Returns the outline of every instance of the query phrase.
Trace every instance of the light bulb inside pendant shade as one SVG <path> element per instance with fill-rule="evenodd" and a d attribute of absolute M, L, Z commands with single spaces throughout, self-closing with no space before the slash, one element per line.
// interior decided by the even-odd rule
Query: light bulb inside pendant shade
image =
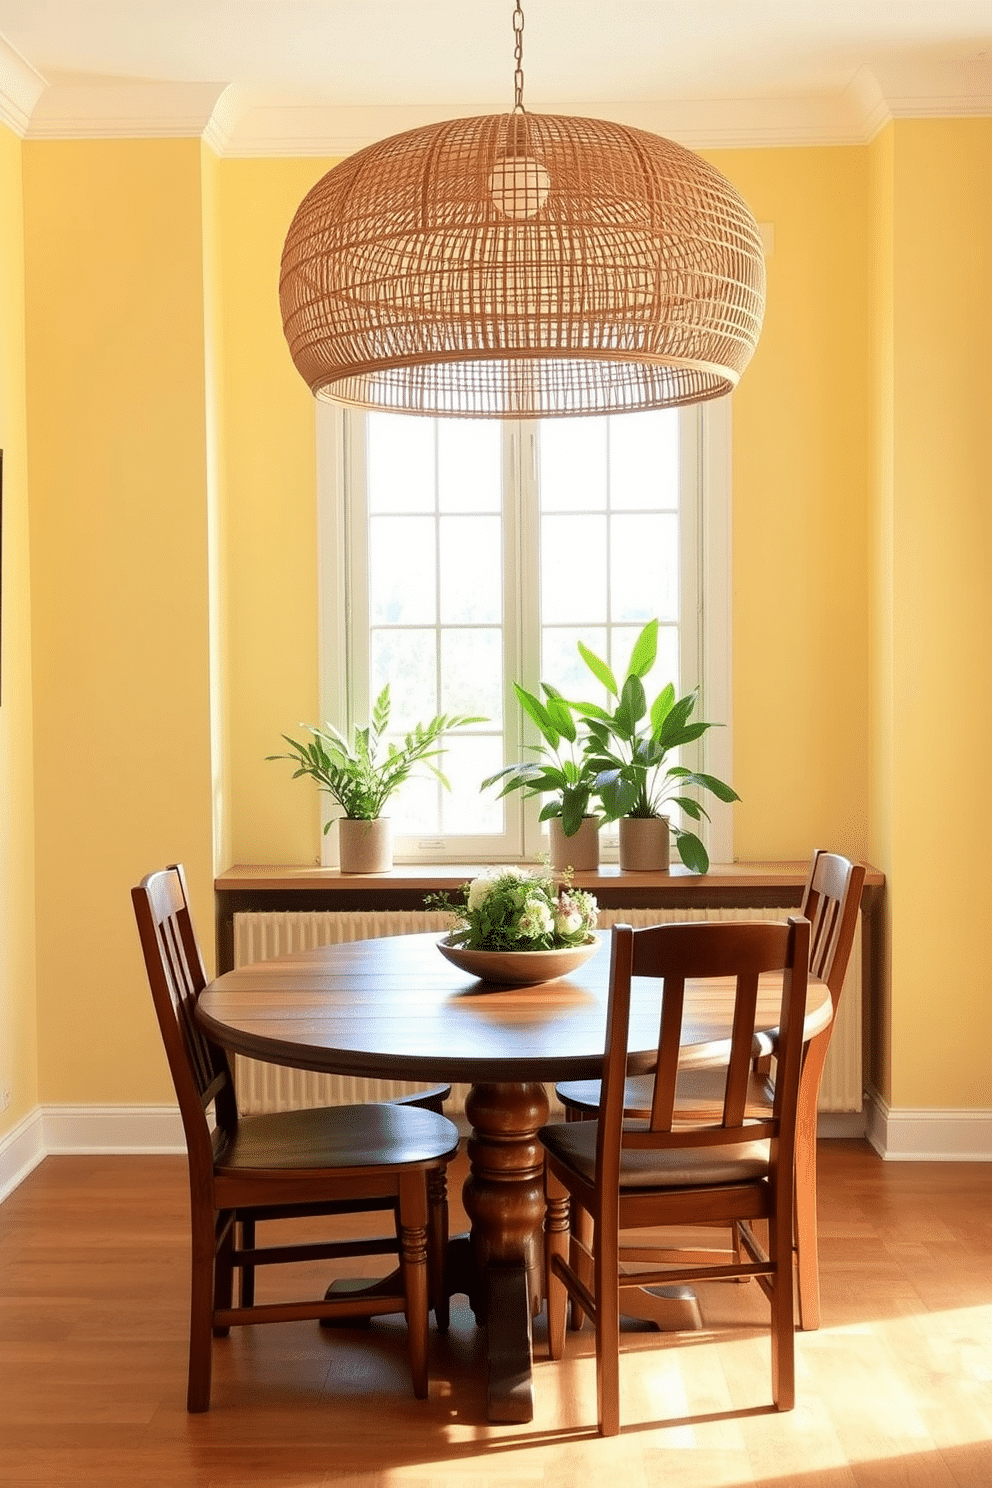
<path fill-rule="evenodd" d="M 515 220 L 530 219 L 538 216 L 544 207 L 551 189 L 550 177 L 542 164 L 530 157 L 511 155 L 497 159 L 490 177 L 489 188 L 495 207 L 501 215 Z"/>
<path fill-rule="evenodd" d="M 283 323 L 293 362 L 315 395 L 371 408 L 431 415 L 525 418 L 632 411 L 704 401 L 731 391 L 755 349 L 763 313 L 765 280 L 760 234 L 750 211 L 726 178 L 694 153 L 658 136 L 607 121 L 518 112 L 448 121 L 377 142 L 342 161 L 319 181 L 300 205 L 287 235 L 279 284 Z"/>
<path fill-rule="evenodd" d="M 490 174 L 488 188 L 494 206 L 500 217 L 520 221 L 537 218 L 545 206 L 551 189 L 550 175 L 542 162 L 530 153 L 529 117 L 520 109 L 511 114 Z"/>

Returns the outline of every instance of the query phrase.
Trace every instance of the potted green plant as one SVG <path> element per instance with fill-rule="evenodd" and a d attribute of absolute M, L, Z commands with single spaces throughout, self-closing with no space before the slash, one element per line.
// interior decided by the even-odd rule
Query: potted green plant
<path fill-rule="evenodd" d="M 416 724 L 399 745 L 390 740 L 381 751 L 390 716 L 389 685 L 385 685 L 374 703 L 370 725 L 355 729 L 351 745 L 336 727 L 300 724 L 312 737 L 308 743 L 283 735 L 292 753 L 267 756 L 271 760 L 288 759 L 297 766 L 293 778 L 308 775 L 340 806 L 344 814 L 339 820 L 339 850 L 341 872 L 364 873 L 388 871 L 392 864 L 391 822 L 381 814 L 386 803 L 419 764 L 435 775 L 447 789 L 450 784 L 434 762 L 443 752 L 441 736 L 459 728 L 486 720 L 480 717 L 438 714 L 426 724 Z M 331 820 L 324 825 L 325 834 L 330 828 Z"/>
<path fill-rule="evenodd" d="M 734 789 L 713 775 L 666 762 L 673 751 L 698 739 L 714 724 L 690 720 L 698 698 L 694 691 L 676 699 L 673 683 L 668 683 L 649 706 L 642 679 L 650 672 L 657 655 L 658 620 L 654 619 L 643 628 L 634 645 L 626 675 L 619 686 L 609 666 L 580 642 L 578 649 L 589 669 L 616 702 L 612 712 L 592 703 L 577 702 L 572 705 L 586 724 L 586 757 L 596 774 L 596 789 L 607 821 L 620 820 L 620 860 L 622 868 L 668 868 L 669 821 L 661 811 L 666 802 L 679 807 L 686 816 L 696 821 L 709 814 L 688 790 L 708 791 L 724 803 L 740 799 Z M 676 824 L 671 826 L 682 862 L 693 871 L 705 873 L 710 865 L 707 851 L 698 835 Z M 643 847 L 644 836 L 657 838 L 656 846 Z M 641 823 L 661 823 L 646 829 Z"/>
<path fill-rule="evenodd" d="M 501 782 L 500 798 L 515 790 L 522 790 L 526 796 L 549 795 L 538 819 L 548 821 L 551 838 L 551 866 L 557 869 L 595 870 L 599 864 L 598 817 L 589 810 L 596 791 L 596 770 L 582 748 L 572 708 L 558 690 L 546 682 L 541 684 L 546 699 L 544 703 L 517 683 L 513 684 L 521 707 L 539 730 L 542 743 L 526 746 L 542 757 L 508 766 L 482 782 L 482 790 Z"/>

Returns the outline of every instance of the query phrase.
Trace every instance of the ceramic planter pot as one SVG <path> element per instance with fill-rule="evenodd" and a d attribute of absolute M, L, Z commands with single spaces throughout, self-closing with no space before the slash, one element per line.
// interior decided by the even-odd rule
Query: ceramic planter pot
<path fill-rule="evenodd" d="M 644 818 L 628 818 L 619 820 L 619 859 L 621 869 L 627 871 L 645 871 L 668 872 L 670 867 L 670 842 L 669 821 L 667 817 Z"/>
<path fill-rule="evenodd" d="M 577 833 L 570 837 L 565 835 L 560 818 L 549 819 L 550 845 L 550 865 L 552 869 L 561 872 L 571 869 L 576 872 L 595 871 L 599 868 L 599 819 L 594 816 L 586 816 L 583 820 Z"/>
<path fill-rule="evenodd" d="M 392 827 L 390 818 L 380 818 L 369 821 L 343 818 L 338 820 L 340 872 L 347 874 L 371 874 L 388 872 L 392 867 Z"/>

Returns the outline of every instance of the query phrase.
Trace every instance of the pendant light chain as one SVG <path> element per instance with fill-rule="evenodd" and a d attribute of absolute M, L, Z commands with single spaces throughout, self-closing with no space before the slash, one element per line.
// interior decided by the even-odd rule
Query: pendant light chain
<path fill-rule="evenodd" d="M 524 76 L 522 63 L 523 59 L 523 40 L 524 16 L 520 0 L 516 0 L 512 21 L 515 40 L 514 55 L 515 64 L 514 79 L 514 105 L 513 112 L 524 112 L 523 97 Z"/>

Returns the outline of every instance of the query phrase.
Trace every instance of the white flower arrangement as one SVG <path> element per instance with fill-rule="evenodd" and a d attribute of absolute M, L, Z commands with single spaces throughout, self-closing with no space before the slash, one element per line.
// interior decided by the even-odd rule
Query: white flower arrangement
<path fill-rule="evenodd" d="M 558 882 L 548 874 L 533 874 L 521 868 L 494 868 L 461 887 L 459 899 L 440 894 L 428 896 L 427 904 L 452 914 L 457 922 L 447 938 L 447 944 L 473 950 L 497 951 L 562 949 L 586 944 L 597 922 L 598 908 L 595 896 Z"/>

